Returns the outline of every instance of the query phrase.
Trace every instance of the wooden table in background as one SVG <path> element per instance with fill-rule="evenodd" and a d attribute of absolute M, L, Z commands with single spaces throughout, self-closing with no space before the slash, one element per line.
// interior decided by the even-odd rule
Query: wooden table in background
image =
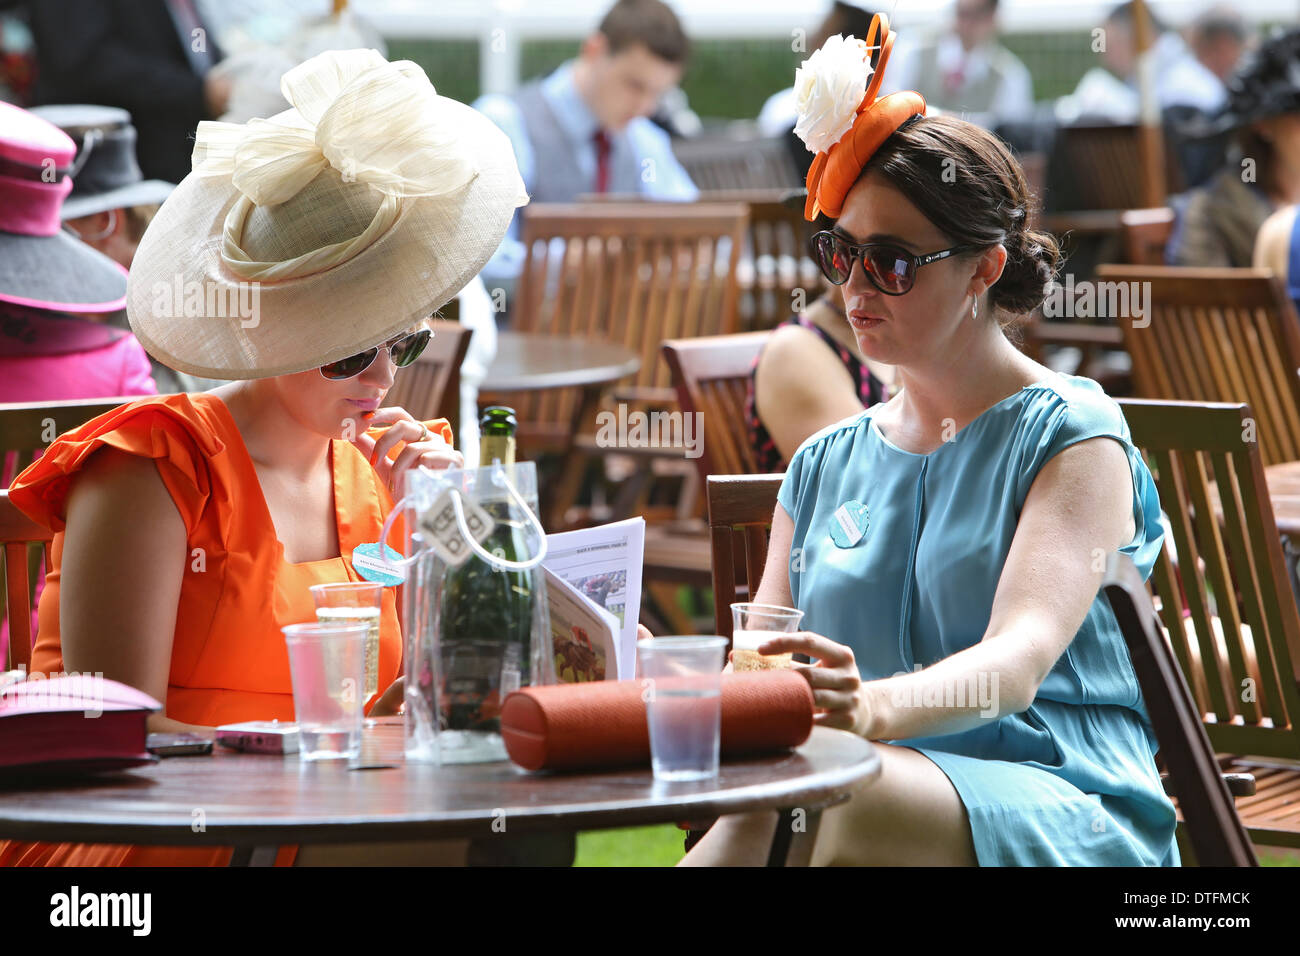
<path fill-rule="evenodd" d="M 581 485 L 586 457 L 575 443 L 581 429 L 595 418 L 605 389 L 619 380 L 636 374 L 640 367 L 640 360 L 636 353 L 624 346 L 598 340 L 557 337 L 541 334 L 504 331 L 499 334 L 497 354 L 479 388 L 480 393 L 545 390 L 576 387 L 582 389 L 582 396 L 575 409 L 558 485 L 546 497 L 550 505 L 544 507 L 543 523 L 550 530 L 562 530 L 565 512 L 576 498 Z"/>
<path fill-rule="evenodd" d="M 402 718 L 381 718 L 365 731 L 361 764 L 379 768 L 349 770 L 344 762 L 303 763 L 296 757 L 233 753 L 218 747 L 213 757 L 169 757 L 157 764 L 84 782 L 0 788 L 0 838 L 51 841 L 237 847 L 232 864 L 270 865 L 278 845 L 466 838 L 491 839 L 504 823 L 509 834 L 585 830 L 672 822 L 766 809 L 783 810 L 785 821 L 777 830 L 768 865 L 806 865 L 811 857 L 822 810 L 845 800 L 856 785 L 880 774 L 880 760 L 874 744 L 848 733 L 817 727 L 804 745 L 787 754 L 723 763 L 717 780 L 674 784 L 655 783 L 649 768 L 590 773 L 530 774 L 507 762 L 436 766 L 404 762 Z M 194 830 L 194 810 L 203 809 L 205 828 Z"/>

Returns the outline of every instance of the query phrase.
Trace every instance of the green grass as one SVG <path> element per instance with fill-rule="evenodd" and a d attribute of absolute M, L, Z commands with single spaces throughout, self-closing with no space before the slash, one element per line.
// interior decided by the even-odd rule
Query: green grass
<path fill-rule="evenodd" d="M 631 867 L 672 866 L 682 858 L 685 832 L 670 824 L 624 829 L 594 831 L 579 833 L 574 866 L 593 867 Z"/>
<path fill-rule="evenodd" d="M 579 833 L 575 866 L 596 867 L 635 867 L 672 866 L 682 858 L 685 832 L 671 824 L 628 829 L 594 831 Z M 1261 865 L 1271 867 L 1300 867 L 1300 851 L 1269 847 L 1258 847 L 1256 851 Z"/>

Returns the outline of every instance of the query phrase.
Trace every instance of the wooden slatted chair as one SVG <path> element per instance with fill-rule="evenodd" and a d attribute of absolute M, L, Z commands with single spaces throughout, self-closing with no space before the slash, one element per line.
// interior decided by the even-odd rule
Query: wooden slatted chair
<path fill-rule="evenodd" d="M 762 331 L 728 335 L 669 340 L 663 343 L 662 350 L 671 371 L 680 407 L 685 415 L 700 414 L 703 423 L 700 455 L 695 461 L 702 483 L 712 475 L 751 474 L 756 471 L 755 451 L 750 444 L 745 423 L 745 407 L 750 371 L 771 333 Z"/>
<path fill-rule="evenodd" d="M 1265 465 L 1300 459 L 1300 320 L 1277 279 L 1265 270 L 1106 266 L 1097 269 L 1098 283 L 1150 283 L 1149 314 L 1140 328 L 1132 320 L 1119 323 L 1133 362 L 1133 378 L 1138 397 L 1201 402 L 1246 402 L 1256 411 L 1260 450 Z"/>
<path fill-rule="evenodd" d="M 122 396 L 91 400 L 82 399 L 29 403 L 0 403 L 0 490 L 9 488 L 19 473 L 34 461 L 55 437 L 119 406 L 143 396 Z M 19 597 L 12 589 L 20 579 L 27 589 L 23 602 L 30 612 L 41 560 L 36 548 L 16 547 L 5 549 L 0 565 L 11 589 L 10 606 L 16 606 Z M 18 647 L 18 652 L 30 654 L 30 617 L 22 622 L 29 639 L 28 644 Z M 0 603 L 0 621 L 5 621 L 4 605 Z M 25 518 L 20 515 L 19 527 L 27 527 Z M 21 569 L 12 565 L 21 557 Z M 23 656 L 17 659 L 25 665 L 27 657 Z M 12 645 L 15 632 L 11 631 Z"/>
<path fill-rule="evenodd" d="M 525 220 L 523 239 L 527 254 L 512 310 L 512 323 L 521 331 L 613 341 L 633 349 L 642 361 L 636 379 L 616 389 L 611 399 L 627 404 L 627 411 L 676 410 L 676 400 L 667 368 L 659 360 L 659 345 L 664 339 L 737 332 L 737 267 L 748 219 L 747 207 L 738 203 L 587 203 L 531 206 Z M 558 389 L 540 393 L 499 392 L 480 396 L 483 402 L 501 401 L 517 408 L 521 455 L 564 450 L 573 445 L 587 455 L 610 459 L 609 450 L 598 446 L 595 421 L 580 424 L 575 438 L 573 422 L 580 396 L 577 389 Z M 673 475 L 691 474 L 679 448 L 618 449 L 642 489 L 656 460 Z M 563 515 L 573 501 L 557 500 L 554 511 Z M 649 513 L 642 496 L 629 512 Z M 678 518 L 678 509 L 668 508 L 660 518 Z M 567 485 L 559 497 L 572 498 Z"/>
<path fill-rule="evenodd" d="M 820 272 L 808 249 L 813 226 L 802 217 L 802 201 L 796 206 L 785 201 L 790 189 L 727 190 L 701 191 L 699 202 L 744 202 L 749 211 L 748 227 L 738 269 L 738 308 L 740 327 L 747 330 L 771 329 L 791 315 L 796 304 L 796 290 L 803 290 L 806 299 L 821 283 Z M 578 198 L 582 202 L 652 202 L 656 200 L 632 194 L 586 194 Z"/>
<path fill-rule="evenodd" d="M 1258 866 L 1258 861 L 1218 765 L 1217 760 L 1183 676 L 1162 631 L 1147 588 L 1131 558 L 1117 553 L 1111 556 L 1103 586 L 1125 640 L 1165 766 L 1169 768 L 1167 788 L 1177 795 L 1186 837 L 1198 866 Z"/>
<path fill-rule="evenodd" d="M 674 154 L 694 183 L 702 192 L 738 190 L 799 188 L 803 183 L 784 138 L 737 139 L 728 137 L 703 137 L 675 141 Z"/>
<path fill-rule="evenodd" d="M 1170 207 L 1125 210 L 1120 217 L 1121 236 L 1126 264 L 1142 266 L 1162 266 L 1166 264 L 1165 252 L 1174 228 L 1175 214 Z"/>
<path fill-rule="evenodd" d="M 396 372 L 393 385 L 383 403 L 404 408 L 420 421 L 445 418 L 452 423 L 454 431 L 459 434 L 460 371 L 472 337 L 472 331 L 455 321 L 433 320 L 431 325 L 435 335 L 415 363 Z"/>
<path fill-rule="evenodd" d="M 1252 437 L 1253 412 L 1246 404 L 1210 404 L 1124 400 L 1121 404 L 1136 446 L 1141 449 L 1155 478 L 1171 532 L 1150 579 L 1160 602 L 1159 614 L 1206 731 L 1225 771 L 1253 774 L 1257 793 L 1239 800 L 1236 808 L 1252 838 L 1257 844 L 1300 847 L 1300 615 L 1291 592 L 1265 480 L 1261 450 Z"/>
<path fill-rule="evenodd" d="M 630 347 L 641 357 L 641 370 L 624 397 L 656 401 L 673 401 L 668 370 L 659 363 L 659 344 L 666 339 L 737 331 L 737 268 L 747 221 L 747 210 L 742 204 L 589 203 L 531 205 L 522 231 L 526 257 L 512 308 L 512 324 L 519 331 L 608 340 Z M 578 391 L 565 389 L 518 397 L 520 449 L 554 449 L 563 447 L 570 435 Z"/>
<path fill-rule="evenodd" d="M 8 488 L 19 473 L 34 461 L 37 456 L 55 437 L 121 405 L 145 396 L 124 396 L 90 400 L 81 399 L 30 403 L 0 403 L 0 488 Z"/>
<path fill-rule="evenodd" d="M 4 611 L 8 621 L 9 638 L 4 669 L 30 668 L 31 650 L 34 636 L 31 625 L 31 599 L 33 584 L 29 571 L 28 551 L 31 545 L 42 545 L 46 571 L 50 571 L 49 544 L 53 538 L 50 531 L 32 521 L 10 502 L 7 490 L 0 490 L 0 547 L 3 551 L 4 561 L 3 591 L 0 595 L 0 610 Z"/>
<path fill-rule="evenodd" d="M 750 368 L 771 332 L 758 332 L 675 340 L 663 342 L 663 351 L 671 371 L 683 415 L 702 414 L 703 428 L 695 430 L 702 454 L 695 461 L 701 487 L 714 475 L 752 474 L 756 467 L 745 426 L 744 406 Z M 709 528 L 684 522 L 673 527 L 647 527 L 644 562 L 646 578 L 709 588 L 713 574 Z M 662 607 L 668 596 L 660 592 L 655 598 Z"/>

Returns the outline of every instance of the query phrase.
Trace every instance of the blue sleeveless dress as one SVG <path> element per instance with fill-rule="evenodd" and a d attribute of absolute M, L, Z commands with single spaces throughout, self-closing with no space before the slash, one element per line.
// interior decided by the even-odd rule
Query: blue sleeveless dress
<path fill-rule="evenodd" d="M 980 642 L 1025 499 L 1038 471 L 1057 452 L 1080 441 L 1107 435 L 1124 445 L 1133 474 L 1135 538 L 1121 550 L 1131 556 L 1145 579 L 1164 543 L 1157 490 L 1116 403 L 1092 379 L 1055 375 L 993 405 L 928 456 L 893 446 L 874 423 L 870 409 L 812 435 L 795 452 L 778 497 L 794 524 L 789 581 L 795 605 L 805 611 L 804 627 L 853 648 L 863 680 L 881 679 L 927 666 Z M 953 783 L 968 813 L 979 865 L 1179 865 L 1173 804 L 1163 792 L 1154 760 L 1157 745 L 1125 644 L 1105 596 L 1099 592 L 1075 638 L 1044 680 L 1030 708 L 961 733 L 888 742 L 916 749 L 940 767 Z M 986 684 L 952 690 L 984 702 L 994 691 Z"/>

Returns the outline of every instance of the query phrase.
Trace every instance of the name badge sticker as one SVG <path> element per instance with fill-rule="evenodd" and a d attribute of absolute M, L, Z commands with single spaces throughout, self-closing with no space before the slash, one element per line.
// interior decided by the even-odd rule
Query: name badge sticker
<path fill-rule="evenodd" d="M 405 578 L 405 572 L 403 566 L 390 564 L 380 557 L 380 547 L 378 542 L 360 544 L 353 550 L 352 563 L 354 569 L 363 579 L 389 586 L 396 586 L 402 584 Z M 388 561 L 396 561 L 401 559 L 403 555 L 385 544 L 384 553 Z"/>
<path fill-rule="evenodd" d="M 833 514 L 830 535 L 834 544 L 841 548 L 851 548 L 860 542 L 865 535 L 869 522 L 869 513 L 866 505 L 856 500 L 850 500 L 840 505 Z"/>

